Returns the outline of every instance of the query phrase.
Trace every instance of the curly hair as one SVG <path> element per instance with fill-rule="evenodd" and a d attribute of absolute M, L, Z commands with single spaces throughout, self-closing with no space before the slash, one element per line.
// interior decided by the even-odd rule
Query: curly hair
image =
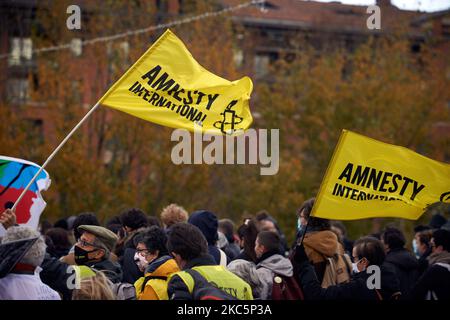
<path fill-rule="evenodd" d="M 188 214 L 186 210 L 182 207 L 176 204 L 172 203 L 163 209 L 160 216 L 163 223 L 167 228 L 175 224 L 176 223 L 183 222 L 187 222 L 188 218 Z"/>
<path fill-rule="evenodd" d="M 9 228 L 8 228 L 5 235 L 2 239 L 2 244 L 8 243 L 13 241 L 32 238 L 39 237 L 37 240 L 26 253 L 20 261 L 20 263 L 27 264 L 34 266 L 40 266 L 43 262 L 46 251 L 46 245 L 44 239 L 39 232 L 29 227 L 25 226 L 14 226 Z"/>

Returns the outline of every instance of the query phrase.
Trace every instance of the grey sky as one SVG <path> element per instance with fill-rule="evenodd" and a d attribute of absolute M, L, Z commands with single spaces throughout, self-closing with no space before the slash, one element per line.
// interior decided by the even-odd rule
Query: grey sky
<path fill-rule="evenodd" d="M 445 10 L 450 8 L 450 0 L 391 0 L 391 3 L 401 9 L 408 10 L 417 10 L 430 12 L 435 11 Z M 365 5 L 375 4 L 376 0 L 339 0 L 339 2 L 346 4 Z M 336 1 L 334 0 L 316 0 L 314 1 L 327 2 Z"/>

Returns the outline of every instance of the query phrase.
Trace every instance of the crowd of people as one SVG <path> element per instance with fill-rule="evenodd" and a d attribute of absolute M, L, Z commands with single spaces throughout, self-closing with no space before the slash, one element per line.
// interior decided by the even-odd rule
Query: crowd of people
<path fill-rule="evenodd" d="M 390 226 L 380 233 L 367 235 L 354 241 L 348 240 L 344 223 L 310 216 L 315 199 L 308 199 L 296 212 L 297 230 L 295 242 L 289 245 L 275 218 L 265 211 L 243 220 L 239 227 L 230 219 L 219 219 L 212 211 L 200 210 L 190 213 L 177 204 L 171 204 L 162 210 L 158 218 L 136 208 L 127 209 L 102 225 L 94 212 L 87 212 L 61 219 L 52 224 L 42 220 L 38 230 L 17 224 L 14 212 L 8 209 L 0 214 L 0 222 L 7 231 L 0 240 L 0 252 L 14 245 L 23 252 L 4 265 L 7 270 L 0 270 L 0 299 L 9 300 L 193 300 L 219 299 L 230 300 L 270 300 L 289 299 L 312 300 L 450 300 L 450 221 L 440 214 L 434 215 L 428 225 L 420 225 L 415 228 L 411 251 L 407 249 L 405 236 L 400 229 Z"/>

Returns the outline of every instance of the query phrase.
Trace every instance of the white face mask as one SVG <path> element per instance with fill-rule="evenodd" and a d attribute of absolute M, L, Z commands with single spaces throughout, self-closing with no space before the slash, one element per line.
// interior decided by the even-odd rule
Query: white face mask
<path fill-rule="evenodd" d="M 352 263 L 352 270 L 354 274 L 358 273 L 360 272 L 358 268 L 357 267 L 358 263 L 363 259 L 361 259 L 356 262 Z"/>
<path fill-rule="evenodd" d="M 148 265 L 148 261 L 142 255 L 137 252 L 136 252 L 134 256 L 134 260 L 136 264 L 141 271 L 143 273 Z"/>
<path fill-rule="evenodd" d="M 416 239 L 413 239 L 412 243 L 413 251 L 417 259 L 421 258 L 420 257 L 420 254 L 418 248 L 417 242 Z"/>

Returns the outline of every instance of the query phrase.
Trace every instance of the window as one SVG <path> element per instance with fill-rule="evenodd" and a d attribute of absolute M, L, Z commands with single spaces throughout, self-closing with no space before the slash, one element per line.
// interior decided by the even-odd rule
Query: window
<path fill-rule="evenodd" d="M 16 79 L 12 78 L 14 79 L 9 79 L 7 83 L 7 94 L 8 100 L 14 103 L 22 103 L 28 100 L 29 98 L 29 86 L 28 79 L 24 78 L 18 78 Z"/>
<path fill-rule="evenodd" d="M 32 57 L 32 42 L 31 38 L 21 38 L 15 37 L 11 39 L 10 55 L 8 62 L 10 66 L 20 65 L 27 61 L 30 61 Z"/>

